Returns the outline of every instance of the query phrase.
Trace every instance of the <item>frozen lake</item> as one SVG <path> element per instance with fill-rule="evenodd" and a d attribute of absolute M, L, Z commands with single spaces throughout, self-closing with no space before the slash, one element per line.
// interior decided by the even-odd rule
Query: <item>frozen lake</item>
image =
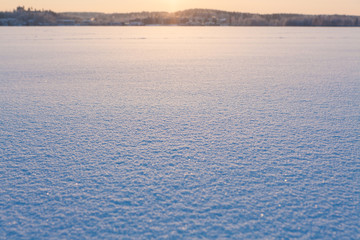
<path fill-rule="evenodd" d="M 255 239 L 301 238 L 306 239 L 360 239 L 360 28 L 281 28 L 215 27 L 79 27 L 7 28 L 0 28 L 0 239 Z"/>

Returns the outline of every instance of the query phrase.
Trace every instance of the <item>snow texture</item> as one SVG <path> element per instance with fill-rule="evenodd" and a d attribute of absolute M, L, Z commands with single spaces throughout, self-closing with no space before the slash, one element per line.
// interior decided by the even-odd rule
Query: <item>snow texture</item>
<path fill-rule="evenodd" d="M 0 239 L 293 239 L 360 239 L 360 130 L 360 28 L 252 28 L 114 27 L 63 27 L 24 28 L 0 28 Z"/>

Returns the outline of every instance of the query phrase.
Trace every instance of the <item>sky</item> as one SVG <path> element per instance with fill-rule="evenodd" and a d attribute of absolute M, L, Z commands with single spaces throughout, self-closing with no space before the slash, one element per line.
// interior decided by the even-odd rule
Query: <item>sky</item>
<path fill-rule="evenodd" d="M 253 13 L 291 13 L 314 14 L 337 14 L 360 15 L 360 0 L 0 0 L 0 11 L 9 11 L 14 9 L 18 6 L 32 7 L 38 9 L 52 10 L 56 12 L 74 11 L 101 12 L 111 13 L 118 12 L 158 11 L 166 11 L 171 12 L 193 8 L 201 8 L 216 9 L 228 11 L 246 12 Z"/>

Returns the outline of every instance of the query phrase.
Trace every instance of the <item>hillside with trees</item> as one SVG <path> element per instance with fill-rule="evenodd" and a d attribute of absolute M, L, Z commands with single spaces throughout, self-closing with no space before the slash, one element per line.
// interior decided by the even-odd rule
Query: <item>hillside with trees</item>
<path fill-rule="evenodd" d="M 124 26 L 168 25 L 191 26 L 330 26 L 335 27 L 348 26 L 360 26 L 360 16 L 336 15 L 313 15 L 291 14 L 255 14 L 249 13 L 233 12 L 205 9 L 192 9 L 170 13 L 166 12 L 147 12 L 125 13 L 117 13 L 109 14 L 93 12 L 74 12 L 58 13 L 48 10 L 38 10 L 30 8 L 21 7 L 17 7 L 13 12 L 0 12 L 0 26 L 62 26 L 66 25 L 77 26 L 109 26 L 113 25 Z"/>

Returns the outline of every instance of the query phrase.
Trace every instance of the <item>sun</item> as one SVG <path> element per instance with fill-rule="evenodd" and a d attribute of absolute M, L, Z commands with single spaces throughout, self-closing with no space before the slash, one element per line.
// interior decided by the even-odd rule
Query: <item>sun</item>
<path fill-rule="evenodd" d="M 179 4 L 179 0 L 163 0 L 164 4 L 165 7 L 166 5 L 167 10 L 171 12 L 173 12 L 179 10 L 178 7 Z"/>

